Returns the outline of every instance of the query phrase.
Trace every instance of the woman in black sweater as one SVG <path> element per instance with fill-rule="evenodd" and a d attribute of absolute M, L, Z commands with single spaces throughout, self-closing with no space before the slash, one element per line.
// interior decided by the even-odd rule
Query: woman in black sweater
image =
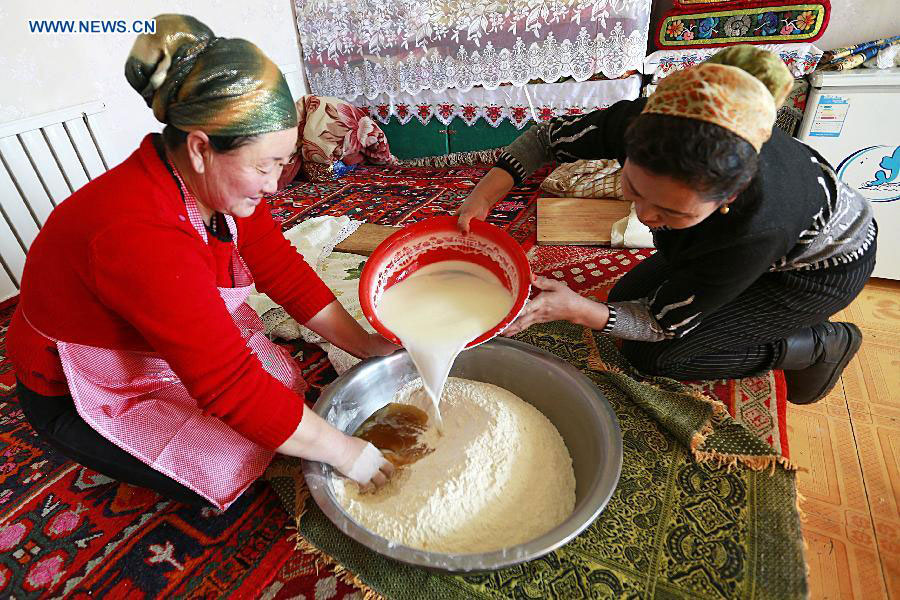
<path fill-rule="evenodd" d="M 515 185 L 544 163 L 615 157 L 621 164 L 625 199 L 634 202 L 638 218 L 652 229 L 657 252 L 623 277 L 612 290 L 607 303 L 593 302 L 574 293 L 560 282 L 536 277 L 535 286 L 542 290 L 507 331 L 509 336 L 535 323 L 565 319 L 624 339 L 623 352 L 640 371 L 682 379 L 738 378 L 774 368 L 785 370 L 790 402 L 811 403 L 827 395 L 861 343 L 861 332 L 852 324 L 827 321 L 856 297 L 874 268 L 877 229 L 868 200 L 838 180 L 831 167 L 817 152 L 773 127 L 777 110 L 794 81 L 779 57 L 750 46 L 736 46 L 720 52 L 704 64 L 668 76 L 649 99 L 620 102 L 605 110 L 574 117 L 562 117 L 534 126 L 509 146 L 459 209 L 460 225 L 465 231 L 471 218 L 485 219 L 490 207 Z"/>

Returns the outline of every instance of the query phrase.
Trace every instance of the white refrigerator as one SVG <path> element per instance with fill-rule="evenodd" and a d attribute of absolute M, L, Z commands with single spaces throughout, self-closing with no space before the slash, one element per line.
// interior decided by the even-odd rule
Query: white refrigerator
<path fill-rule="evenodd" d="M 872 202 L 879 229 L 876 267 L 872 276 L 900 280 L 900 68 L 882 70 L 859 68 L 845 72 L 815 72 L 811 77 L 811 90 L 798 138 L 819 151 L 835 168 L 840 179 L 859 190 Z"/>

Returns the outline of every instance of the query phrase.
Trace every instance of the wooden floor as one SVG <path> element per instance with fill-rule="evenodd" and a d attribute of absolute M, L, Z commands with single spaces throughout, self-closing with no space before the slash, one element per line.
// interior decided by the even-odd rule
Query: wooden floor
<path fill-rule="evenodd" d="M 789 406 L 787 417 L 792 458 L 806 471 L 798 473 L 798 488 L 804 499 L 801 506 L 805 514 L 804 531 L 807 545 L 811 599 L 857 599 L 900 598 L 900 281 L 873 280 L 852 305 L 834 317 L 833 321 L 849 321 L 859 325 L 865 337 L 861 350 L 845 370 L 841 381 L 825 401 L 809 407 Z"/>

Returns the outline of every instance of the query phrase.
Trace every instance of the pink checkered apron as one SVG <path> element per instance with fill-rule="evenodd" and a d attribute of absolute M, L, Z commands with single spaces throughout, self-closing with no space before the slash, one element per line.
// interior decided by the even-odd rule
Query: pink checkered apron
<path fill-rule="evenodd" d="M 240 496 L 246 488 L 264 472 L 274 453 L 245 438 L 219 419 L 203 413 L 165 359 L 154 353 L 114 350 L 58 341 L 57 345 L 69 388 L 79 415 L 94 429 L 106 438 L 153 468 L 186 486 L 224 510 Z M 237 228 L 231 216 L 225 216 L 234 240 L 233 268 L 236 288 L 218 288 L 227 308 L 248 346 L 259 359 L 264 369 L 290 389 L 302 395 L 307 386 L 290 354 L 265 337 L 263 322 L 245 301 L 251 291 L 252 276 L 237 251 Z M 193 198 L 185 198 L 190 221 L 208 244 L 207 233 Z"/>

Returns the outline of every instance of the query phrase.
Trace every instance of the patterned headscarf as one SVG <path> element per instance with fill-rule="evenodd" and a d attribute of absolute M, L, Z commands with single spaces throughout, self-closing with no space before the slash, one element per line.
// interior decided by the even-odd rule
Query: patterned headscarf
<path fill-rule="evenodd" d="M 199 129 L 211 135 L 232 136 L 248 136 L 297 127 L 297 112 L 287 84 L 280 70 L 257 46 L 243 39 L 218 38 L 205 24 L 190 16 L 165 14 L 156 16 L 156 33 L 139 35 L 126 62 L 125 75 L 130 85 L 139 92 L 152 109 L 157 120 L 185 131 Z"/>
<path fill-rule="evenodd" d="M 777 114 L 777 110 L 792 88 L 793 78 L 784 63 L 776 54 L 747 45 L 726 48 L 699 65 L 671 74 L 662 80 L 644 108 L 643 113 L 670 115 L 691 118 L 716 124 L 734 133 L 747 141 L 759 152 L 763 144 L 770 138 Z"/>

